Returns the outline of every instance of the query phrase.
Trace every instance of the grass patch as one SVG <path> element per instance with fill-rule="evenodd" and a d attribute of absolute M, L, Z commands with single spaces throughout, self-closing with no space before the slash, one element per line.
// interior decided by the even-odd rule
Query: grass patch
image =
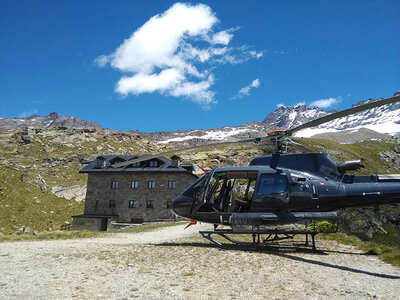
<path fill-rule="evenodd" d="M 91 238 L 103 236 L 108 234 L 108 233 L 96 231 L 73 231 L 64 231 L 46 232 L 40 233 L 36 235 L 29 234 L 11 235 L 0 235 L 0 242 L 17 241 L 30 241 L 51 240 L 63 240 L 70 239 Z"/>
<path fill-rule="evenodd" d="M 351 235 L 351 236 L 344 233 L 322 233 L 317 236 L 326 240 L 334 240 L 342 244 L 355 246 L 367 254 L 376 255 L 381 259 L 386 262 L 396 266 L 400 266 L 400 245 L 386 245 L 382 244 L 372 241 L 363 241 L 359 238 L 355 236 Z"/>
<path fill-rule="evenodd" d="M 31 234 L 9 235 L 0 235 L 0 242 L 17 241 L 29 241 L 52 240 L 81 239 L 82 238 L 93 238 L 104 237 L 117 234 L 124 233 L 130 233 L 134 234 L 139 233 L 152 231 L 156 231 L 158 229 L 175 226 L 182 225 L 186 222 L 167 222 L 165 223 L 154 223 L 134 226 L 130 228 L 122 230 L 116 231 L 109 231 L 105 232 L 99 231 L 76 230 L 68 231 L 43 232 L 36 235 Z"/>

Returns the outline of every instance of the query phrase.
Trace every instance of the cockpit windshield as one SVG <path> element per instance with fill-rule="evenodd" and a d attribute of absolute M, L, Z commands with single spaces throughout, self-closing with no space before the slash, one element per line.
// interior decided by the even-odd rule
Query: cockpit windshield
<path fill-rule="evenodd" d="M 212 177 L 215 171 L 215 169 L 212 170 L 207 172 L 207 173 L 197 180 L 185 190 L 182 194 L 183 195 L 196 198 L 196 203 L 201 202 L 205 200 L 205 195 L 208 189 L 209 184 Z"/>

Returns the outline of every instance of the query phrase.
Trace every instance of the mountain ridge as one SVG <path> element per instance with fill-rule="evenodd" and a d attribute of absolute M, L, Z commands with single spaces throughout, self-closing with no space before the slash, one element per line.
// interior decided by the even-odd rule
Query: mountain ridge
<path fill-rule="evenodd" d="M 112 131 L 134 133 L 141 137 L 164 144 L 171 144 L 178 147 L 195 146 L 209 143 L 210 141 L 225 142 L 264 136 L 271 130 L 294 128 L 305 123 L 332 113 L 337 110 L 325 110 L 318 107 L 309 107 L 305 105 L 282 106 L 267 115 L 262 122 L 254 121 L 236 126 L 229 126 L 207 129 L 198 129 L 169 131 L 143 132 L 130 130 L 126 131 Z M 364 128 L 373 130 L 364 135 L 365 139 L 380 138 L 385 134 L 394 135 L 400 134 L 400 103 L 395 103 L 361 112 L 323 124 L 317 127 L 306 129 L 296 133 L 295 136 L 300 137 L 323 136 L 335 139 L 335 134 L 347 133 Z M 61 116 L 52 111 L 48 116 L 42 117 L 35 115 L 25 118 L 0 118 L 0 131 L 33 127 L 38 128 L 61 128 L 102 130 L 101 126 L 97 123 L 83 120 L 77 117 L 67 116 Z M 372 101 L 380 100 L 371 98 L 365 101 L 358 101 L 353 107 Z M 363 140 L 363 133 L 358 133 L 355 141 Z M 393 96 L 399 96 L 400 92 L 396 92 Z M 372 133 L 376 131 L 376 136 Z"/>
<path fill-rule="evenodd" d="M 48 128 L 46 127 L 56 128 L 60 127 L 61 128 L 81 129 L 83 128 L 100 129 L 101 127 L 100 125 L 94 122 L 90 122 L 82 119 L 78 117 L 66 116 L 61 116 L 56 112 L 51 112 L 46 116 L 42 117 L 38 115 L 34 115 L 24 118 L 12 118 L 0 117 L 0 131 L 18 129 L 33 127 L 34 128 Z"/>

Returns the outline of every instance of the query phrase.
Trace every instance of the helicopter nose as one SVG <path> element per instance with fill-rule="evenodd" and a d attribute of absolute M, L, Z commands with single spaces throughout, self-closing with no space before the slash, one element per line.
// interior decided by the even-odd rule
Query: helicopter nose
<path fill-rule="evenodd" d="M 184 196 L 182 195 L 178 195 L 172 202 L 171 206 L 171 210 L 176 214 L 180 216 L 190 218 L 191 210 L 192 207 L 195 200 L 193 197 Z"/>

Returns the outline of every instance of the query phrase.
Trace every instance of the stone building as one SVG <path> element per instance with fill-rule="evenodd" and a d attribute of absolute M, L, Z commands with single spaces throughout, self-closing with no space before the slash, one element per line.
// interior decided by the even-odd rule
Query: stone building
<path fill-rule="evenodd" d="M 170 206 L 173 199 L 198 178 L 192 173 L 194 169 L 193 165 L 179 165 L 176 156 L 171 160 L 161 157 L 133 164 L 120 168 L 113 168 L 112 165 L 139 157 L 140 156 L 126 156 L 102 155 L 97 158 L 79 172 L 88 174 L 88 180 L 85 206 L 83 215 L 73 216 L 73 229 L 106 230 L 110 221 L 125 223 L 138 223 L 169 219 L 173 219 L 174 215 L 170 211 Z"/>

